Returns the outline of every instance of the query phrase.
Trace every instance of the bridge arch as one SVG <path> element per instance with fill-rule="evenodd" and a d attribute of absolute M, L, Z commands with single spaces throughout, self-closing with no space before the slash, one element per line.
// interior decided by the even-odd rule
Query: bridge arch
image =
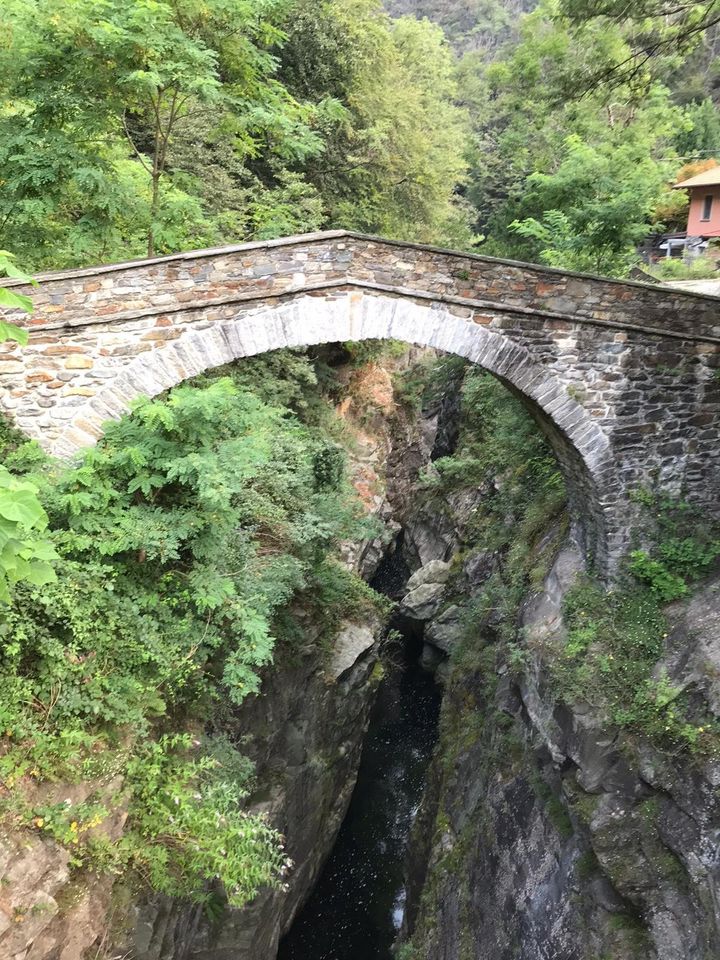
<path fill-rule="evenodd" d="M 121 417 L 139 396 L 155 396 L 193 376 L 239 359 L 287 347 L 308 347 L 329 342 L 394 339 L 459 355 L 488 371 L 521 397 L 551 443 L 567 483 L 576 532 L 589 555 L 602 567 L 609 565 L 614 523 L 613 510 L 620 490 L 609 440 L 587 411 L 568 392 L 566 386 L 532 358 L 528 350 L 500 332 L 469 322 L 464 311 L 438 302 L 427 304 L 411 298 L 353 291 L 338 292 L 325 296 L 300 295 L 291 300 L 241 312 L 235 317 L 189 330 L 183 337 L 138 356 L 119 370 L 96 395 L 79 406 L 70 406 L 68 422 L 50 448 L 50 453 L 67 459 L 102 436 L 104 422 Z"/>
<path fill-rule="evenodd" d="M 550 439 L 567 478 L 574 517 L 581 519 L 587 550 L 609 574 L 627 549 L 638 515 L 629 493 L 645 485 L 694 501 L 711 517 L 720 518 L 720 301 L 716 298 L 336 231 L 46 274 L 37 290 L 20 290 L 32 294 L 36 309 L 31 319 L 11 313 L 8 318 L 30 328 L 28 345 L 0 344 L 0 408 L 47 450 L 62 457 L 96 441 L 106 420 L 120 416 L 138 394 L 153 396 L 195 374 L 231 360 L 286 346 L 391 337 L 461 355 L 487 369 L 522 397 Z"/>

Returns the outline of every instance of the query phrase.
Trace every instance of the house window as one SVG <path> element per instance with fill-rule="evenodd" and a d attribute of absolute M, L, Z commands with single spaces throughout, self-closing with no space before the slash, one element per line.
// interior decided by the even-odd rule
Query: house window
<path fill-rule="evenodd" d="M 712 209 L 713 205 L 713 195 L 705 195 L 703 203 L 703 208 L 701 220 L 704 221 L 709 221 L 711 218 Z"/>

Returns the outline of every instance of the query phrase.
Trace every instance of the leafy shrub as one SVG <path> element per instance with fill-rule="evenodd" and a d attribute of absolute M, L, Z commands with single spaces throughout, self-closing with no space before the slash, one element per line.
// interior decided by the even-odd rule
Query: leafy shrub
<path fill-rule="evenodd" d="M 718 265 L 712 258 L 705 256 L 700 256 L 688 261 L 680 258 L 664 258 L 654 264 L 651 270 L 652 274 L 662 280 L 681 280 L 710 279 L 718 277 Z"/>
<path fill-rule="evenodd" d="M 119 860 L 132 863 L 149 881 L 154 888 L 172 896 L 207 899 L 209 888 L 200 888 L 198 881 L 203 878 L 221 883 L 231 905 L 243 906 L 260 887 L 278 882 L 284 858 L 282 842 L 263 816 L 248 816 L 240 803 L 247 795 L 242 783 L 228 776 L 217 759 L 207 756 L 194 760 L 186 755 L 191 743 L 189 736 L 174 736 L 147 743 L 134 754 L 127 767 L 127 783 L 132 793 L 129 825 L 119 847 Z"/>
<path fill-rule="evenodd" d="M 720 726 L 710 718 L 691 715 L 687 697 L 664 677 L 656 680 L 654 672 L 663 652 L 668 625 L 661 607 L 669 587 L 664 575 L 654 580 L 642 576 L 642 585 L 629 583 L 610 591 L 591 578 L 581 578 L 566 596 L 563 609 L 567 635 L 564 651 L 551 665 L 556 691 L 567 702 L 588 702 L 607 714 L 611 722 L 630 733 L 650 737 L 658 746 L 710 755 L 720 752 Z"/>
<path fill-rule="evenodd" d="M 205 900 L 208 880 L 222 882 L 232 903 L 244 903 L 260 885 L 277 878 L 282 856 L 278 839 L 266 822 L 243 812 L 240 802 L 247 793 L 247 765 L 231 746 L 194 755 L 183 731 L 209 720 L 218 701 L 237 704 L 259 687 L 261 668 L 271 661 L 278 626 L 287 639 L 295 606 L 317 611 L 314 621 L 331 627 L 356 606 L 373 606 L 375 595 L 348 572 L 338 573 L 330 558 L 341 541 L 366 532 L 344 472 L 344 458 L 323 424 L 330 419 L 318 394 L 305 424 L 285 407 L 272 406 L 239 384 L 243 378 L 233 370 L 176 388 L 165 398 L 137 403 L 131 415 L 109 426 L 103 441 L 69 469 L 53 463 L 12 434 L 2 438 L 6 464 L 22 477 L 0 470 L 0 530 L 39 545 L 19 548 L 24 564 L 0 613 L 0 770 L 6 792 L 3 811 L 73 847 L 75 862 L 118 872 L 132 867 L 160 891 Z M 108 845 L 93 821 L 111 813 L 113 804 L 53 810 L 27 809 L 33 780 L 88 780 L 105 767 L 124 778 L 131 809 L 123 841 Z M 44 566 L 51 554 L 38 535 L 47 522 L 59 576 L 52 583 Z M 290 360 L 292 377 L 309 377 L 306 361 Z M 293 387 L 276 385 L 278 395 L 294 396 Z"/>
<path fill-rule="evenodd" d="M 691 581 L 696 580 L 707 574 L 710 567 L 720 555 L 720 541 L 713 539 L 702 541 L 696 536 L 681 538 L 675 536 L 661 542 L 657 548 L 667 566 L 681 576 Z"/>
<path fill-rule="evenodd" d="M 319 488 L 337 488 L 345 474 L 346 466 L 346 457 L 344 451 L 336 444 L 327 444 L 315 452 L 313 463 L 313 470 L 316 482 Z"/>
<path fill-rule="evenodd" d="M 669 627 L 661 606 L 689 595 L 693 583 L 708 573 L 720 554 L 720 541 L 716 531 L 694 507 L 682 501 L 641 488 L 631 498 L 643 508 L 644 539 L 654 546 L 630 552 L 626 578 L 609 592 L 590 578 L 581 579 L 565 598 L 564 618 L 568 633 L 563 657 L 552 665 L 558 691 L 566 700 L 588 700 L 607 712 L 614 723 L 629 732 L 649 737 L 659 745 L 711 756 L 720 755 L 720 724 L 697 711 L 683 692 L 673 687 L 666 676 L 656 677 L 657 664 L 662 656 Z"/>
<path fill-rule="evenodd" d="M 630 552 L 630 570 L 638 579 L 648 584 L 652 593 L 660 600 L 664 602 L 669 602 L 688 594 L 688 587 L 681 577 L 672 573 L 664 563 L 653 559 L 644 551 L 638 550 Z"/>
<path fill-rule="evenodd" d="M 680 598 L 689 592 L 688 585 L 706 575 L 720 554 L 720 539 L 713 528 L 696 508 L 686 502 L 645 490 L 635 492 L 633 499 L 642 505 L 647 528 L 646 537 L 655 544 L 651 551 L 636 550 L 630 553 L 630 571 L 641 581 L 648 584 L 653 593 L 662 601 L 667 602 Z"/>
<path fill-rule="evenodd" d="M 10 588 L 21 581 L 41 586 L 55 581 L 55 574 L 51 563 L 58 557 L 52 545 L 43 535 L 47 526 L 47 516 L 37 496 L 37 487 L 30 482 L 13 477 L 5 467 L 0 466 L 0 603 L 10 600 Z"/>

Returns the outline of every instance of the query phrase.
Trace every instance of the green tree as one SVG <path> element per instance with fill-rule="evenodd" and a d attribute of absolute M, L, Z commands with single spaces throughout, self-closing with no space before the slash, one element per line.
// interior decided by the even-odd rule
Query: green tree
<path fill-rule="evenodd" d="M 103 19 L 85 21 L 84 28 L 88 42 L 84 52 L 84 59 L 90 69 L 108 71 L 108 88 L 120 96 L 114 108 L 121 116 L 124 131 L 141 164 L 150 177 L 151 185 L 147 254 L 150 258 L 155 252 L 155 235 L 160 208 L 160 184 L 166 169 L 169 145 L 180 120 L 191 108 L 198 109 L 219 99 L 222 94 L 217 69 L 217 53 L 183 31 L 175 21 L 173 8 L 148 0 L 134 0 L 132 4 L 118 3 L 110 10 L 103 11 Z M 142 143 L 149 130 L 149 144 Z M 133 117 L 143 122 L 132 123 Z"/>
<path fill-rule="evenodd" d="M 522 210 L 538 210 L 537 216 L 515 221 L 509 226 L 526 239 L 533 241 L 540 260 L 552 266 L 596 272 L 600 274 L 622 276 L 638 261 L 637 247 L 646 237 L 656 209 L 664 193 L 669 192 L 666 181 L 669 170 L 646 155 L 643 143 L 591 147 L 575 136 L 568 139 L 561 162 L 554 173 L 534 173 L 526 180 Z"/>
<path fill-rule="evenodd" d="M 0 231 L 10 232 L 29 263 L 54 266 L 120 258 L 129 254 L 163 252 L 216 242 L 246 226 L 206 206 L 202 183 L 204 165 L 183 164 L 181 144 L 198 140 L 198 130 L 212 140 L 230 143 L 227 168 L 233 181 L 249 176 L 247 163 L 263 152 L 286 167 L 322 148 L 322 140 L 311 128 L 317 111 L 299 105 L 273 77 L 278 62 L 270 50 L 282 39 L 274 24 L 288 4 L 275 0 L 260 5 L 244 0 L 172 0 L 9 0 L 0 13 L 0 81 L 6 93 L 0 112 L 0 175 L 4 181 L 0 205 Z M 241 189 L 234 198 L 247 207 L 248 196 Z"/>
<path fill-rule="evenodd" d="M 675 211 L 682 198 L 673 198 L 668 188 L 679 164 L 673 158 L 677 133 L 688 125 L 680 109 L 672 105 L 669 91 L 659 84 L 652 85 L 641 103 L 630 86 L 598 89 L 582 98 L 568 96 L 567 82 L 575 70 L 591 71 L 608 56 L 619 56 L 628 49 L 619 27 L 592 23 L 582 39 L 557 14 L 559 5 L 553 0 L 545 0 L 519 24 L 519 41 L 487 64 L 470 55 L 461 65 L 460 84 L 472 118 L 475 135 L 469 196 L 478 211 L 478 230 L 486 234 L 486 252 L 528 260 L 541 260 L 570 268 L 625 274 L 634 258 L 635 245 Z"/>
<path fill-rule="evenodd" d="M 287 26 L 288 40 L 282 55 L 281 76 L 298 98 L 321 101 L 328 97 L 346 108 L 326 130 L 326 150 L 308 165 L 308 176 L 328 204 L 327 224 L 411 240 L 465 245 L 470 242 L 467 214 L 456 193 L 466 173 L 465 151 L 468 133 L 465 113 L 457 107 L 453 57 L 438 27 L 408 18 L 393 22 L 382 10 L 378 0 L 325 0 L 321 3 L 299 0 Z"/>
<path fill-rule="evenodd" d="M 603 27 L 621 26 L 629 49 L 609 58 L 596 72 L 586 74 L 585 84 L 589 89 L 599 82 L 608 82 L 614 85 L 632 83 L 644 88 L 649 77 L 661 75 L 674 63 L 691 53 L 702 41 L 704 36 L 720 23 L 720 8 L 715 0 L 636 0 L 631 3 L 624 0 L 561 0 L 560 9 L 579 30 L 582 35 L 588 24 L 596 23 Z"/>
<path fill-rule="evenodd" d="M 701 102 L 691 103 L 685 107 L 684 112 L 685 125 L 679 129 L 675 138 L 675 145 L 680 156 L 685 160 L 694 159 L 710 159 L 715 154 L 720 155 L 720 112 L 710 98 L 705 98 Z"/>

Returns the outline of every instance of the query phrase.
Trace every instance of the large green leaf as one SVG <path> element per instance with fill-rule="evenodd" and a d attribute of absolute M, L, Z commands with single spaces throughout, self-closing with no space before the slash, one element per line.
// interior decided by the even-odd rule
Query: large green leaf
<path fill-rule="evenodd" d="M 37 586 L 43 586 L 55 581 L 56 575 L 54 570 L 50 563 L 42 561 L 37 561 L 30 564 L 28 569 L 24 575 L 24 579 L 31 584 Z"/>
<path fill-rule="evenodd" d="M 32 299 L 24 295 L 16 294 L 4 287 L 0 287 L 0 306 L 12 309 L 20 309 L 26 312 L 32 312 Z"/>
<path fill-rule="evenodd" d="M 17 279 L 30 284 L 37 286 L 37 281 L 16 265 L 14 255 L 7 251 L 0 250 L 0 272 L 13 279 Z"/>
<path fill-rule="evenodd" d="M 0 494 L 0 515 L 6 519 L 23 525 L 31 528 L 47 518 L 45 513 L 37 498 L 36 492 L 31 485 L 23 484 L 18 484 L 15 488 Z"/>
<path fill-rule="evenodd" d="M 28 331 L 15 325 L 0 320 L 0 342 L 7 340 L 12 340 L 18 343 L 22 346 L 26 345 L 28 341 Z"/>

